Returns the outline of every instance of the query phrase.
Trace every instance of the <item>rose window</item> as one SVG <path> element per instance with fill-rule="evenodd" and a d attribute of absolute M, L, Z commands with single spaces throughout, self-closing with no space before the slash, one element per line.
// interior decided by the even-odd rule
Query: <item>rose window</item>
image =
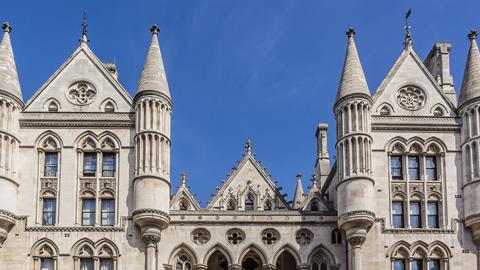
<path fill-rule="evenodd" d="M 269 245 L 275 244 L 275 243 L 279 241 L 280 237 L 279 233 L 276 230 L 272 229 L 266 229 L 262 232 L 261 237 L 261 239 L 264 244 Z"/>
<path fill-rule="evenodd" d="M 309 230 L 305 229 L 301 229 L 296 232 L 296 241 L 299 245 L 304 246 L 305 246 L 309 245 L 312 241 L 314 237 L 313 233 Z"/>
<path fill-rule="evenodd" d="M 426 99 L 426 98 L 425 94 L 423 90 L 415 86 L 410 85 L 408 86 L 403 87 L 397 91 L 396 100 L 399 105 L 403 108 L 409 110 L 417 110 L 423 107 L 425 103 Z"/>
<path fill-rule="evenodd" d="M 87 82 L 81 81 L 82 82 L 77 82 L 71 85 L 68 90 L 66 94 L 68 100 L 72 103 L 78 105 L 86 105 L 92 102 L 96 96 L 97 92 L 94 86 L 91 84 Z"/>
<path fill-rule="evenodd" d="M 245 238 L 245 236 L 244 232 L 239 229 L 232 229 L 228 231 L 227 232 L 227 241 L 231 244 L 235 245 L 239 244 L 243 242 Z"/>
<path fill-rule="evenodd" d="M 210 232 L 207 230 L 202 228 L 198 228 L 198 229 L 193 230 L 191 236 L 192 240 L 195 244 L 202 245 L 206 243 L 210 240 Z"/>

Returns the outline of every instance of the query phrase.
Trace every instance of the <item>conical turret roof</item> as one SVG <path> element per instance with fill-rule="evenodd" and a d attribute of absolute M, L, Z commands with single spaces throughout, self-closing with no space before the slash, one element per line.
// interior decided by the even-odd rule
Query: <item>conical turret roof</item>
<path fill-rule="evenodd" d="M 293 203 L 293 208 L 296 209 L 300 208 L 303 203 L 304 199 L 304 192 L 302 182 L 302 176 L 299 172 L 297 175 L 297 182 L 294 196 Z"/>
<path fill-rule="evenodd" d="M 471 42 L 466 65 L 460 94 L 459 102 L 459 106 L 461 106 L 472 99 L 480 97 L 480 54 L 479 49 L 476 42 L 477 32 L 473 30 L 467 35 Z"/>
<path fill-rule="evenodd" d="M 12 28 L 8 22 L 2 25 L 3 32 L 4 32 L 2 40 L 0 44 L 0 92 L 1 92 L 19 100 L 19 101 L 23 103 L 22 93 L 19 81 L 18 75 L 14 58 L 13 51 L 10 39 L 10 33 L 12 30 Z"/>
<path fill-rule="evenodd" d="M 344 64 L 336 99 L 337 102 L 347 96 L 354 94 L 364 94 L 370 97 L 370 92 L 367 83 L 363 70 L 359 57 L 355 43 L 354 37 L 355 33 L 354 29 L 350 28 L 346 33 L 348 37 L 348 44 Z"/>
<path fill-rule="evenodd" d="M 139 82 L 136 93 L 138 95 L 147 91 L 150 92 L 156 92 L 160 93 L 169 98 L 171 98 L 164 66 L 157 34 L 158 34 L 159 30 L 158 26 L 154 25 L 151 29 L 152 35 L 151 43 L 149 48 L 144 66 Z"/>

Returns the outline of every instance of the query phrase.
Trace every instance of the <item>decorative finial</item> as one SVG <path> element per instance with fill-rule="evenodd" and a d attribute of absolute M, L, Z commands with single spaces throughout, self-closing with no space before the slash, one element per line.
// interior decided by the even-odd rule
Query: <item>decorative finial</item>
<path fill-rule="evenodd" d="M 476 30 L 472 29 L 472 31 L 471 29 L 468 35 L 469 40 L 475 40 L 477 36 L 478 35 Z"/>
<path fill-rule="evenodd" d="M 181 175 L 181 181 L 182 185 L 186 185 L 187 179 L 187 174 L 184 172 L 182 172 Z"/>
<path fill-rule="evenodd" d="M 252 149 L 253 145 L 252 141 L 250 139 L 248 140 L 247 141 L 245 147 L 247 149 L 247 153 L 250 154 Z"/>
<path fill-rule="evenodd" d="M 78 40 L 82 43 L 86 43 L 85 44 L 89 42 L 88 38 L 87 37 L 87 25 L 88 27 L 87 20 L 87 13 L 85 8 L 83 15 L 82 30 L 82 35 L 80 40 Z"/>
<path fill-rule="evenodd" d="M 408 20 L 412 12 L 411 8 L 406 12 L 405 17 L 405 27 L 404 25 L 405 33 L 405 39 L 404 44 L 405 48 L 410 47 L 412 46 L 413 42 L 411 38 L 411 31 L 410 33 L 411 25 L 409 24 L 409 20 Z"/>
<path fill-rule="evenodd" d="M 154 26 L 153 24 L 150 30 L 152 33 L 153 34 L 158 34 L 159 30 L 160 32 L 160 27 L 159 29 L 158 25 L 154 24 Z"/>
<path fill-rule="evenodd" d="M 4 32 L 10 33 L 13 29 L 9 22 L 5 22 L 2 24 L 2 28 Z"/>
<path fill-rule="evenodd" d="M 299 171 L 296 176 L 296 177 L 299 181 L 300 179 L 301 181 L 302 175 Z"/>
<path fill-rule="evenodd" d="M 355 32 L 354 28 L 350 27 L 350 29 L 349 27 L 346 33 L 349 38 L 351 38 L 355 37 L 356 32 Z"/>

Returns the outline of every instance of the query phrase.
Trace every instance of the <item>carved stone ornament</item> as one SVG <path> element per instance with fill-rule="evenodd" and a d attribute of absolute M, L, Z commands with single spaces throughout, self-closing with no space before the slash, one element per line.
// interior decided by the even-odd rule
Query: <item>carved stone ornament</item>
<path fill-rule="evenodd" d="M 72 103 L 76 105 L 80 105 L 81 106 L 89 104 L 93 101 L 97 94 L 97 92 L 94 86 L 90 83 L 83 81 L 79 81 L 74 83 L 67 89 L 66 96 L 68 100 Z"/>
<path fill-rule="evenodd" d="M 233 245 L 237 245 L 243 242 L 245 238 L 245 234 L 242 230 L 238 229 L 234 228 L 236 229 L 230 229 L 227 233 L 226 235 L 227 239 L 228 242 Z"/>
<path fill-rule="evenodd" d="M 271 245 L 276 243 L 279 241 L 280 237 L 279 233 L 276 230 L 272 229 L 265 229 L 262 233 L 261 235 L 261 239 L 264 244 L 267 245 Z"/>
<path fill-rule="evenodd" d="M 160 237 L 156 235 L 151 234 L 147 234 L 142 237 L 142 239 L 147 247 L 150 246 L 156 246 L 156 244 L 160 241 Z"/>
<path fill-rule="evenodd" d="M 194 229 L 191 234 L 191 238 L 194 243 L 198 245 L 202 245 L 206 243 L 210 240 L 211 236 L 209 231 L 203 228 L 196 228 L 198 229 Z"/>
<path fill-rule="evenodd" d="M 306 229 L 301 229 L 296 232 L 296 241 L 299 245 L 304 246 L 305 246 L 309 245 L 312 241 L 314 237 L 313 233 L 310 230 Z"/>
<path fill-rule="evenodd" d="M 403 87 L 399 89 L 396 95 L 396 100 L 399 105 L 404 109 L 413 111 L 422 108 L 424 105 L 426 100 L 426 96 L 423 90 L 417 87 L 412 85 L 408 85 Z"/>
<path fill-rule="evenodd" d="M 362 236 L 356 236 L 354 237 L 350 237 L 348 240 L 348 241 L 352 247 L 357 247 L 362 246 L 366 239 L 366 237 Z"/>

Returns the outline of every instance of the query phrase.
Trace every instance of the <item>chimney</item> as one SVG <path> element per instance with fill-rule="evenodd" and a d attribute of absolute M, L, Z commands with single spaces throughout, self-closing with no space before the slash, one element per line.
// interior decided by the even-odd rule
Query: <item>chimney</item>
<path fill-rule="evenodd" d="M 445 42 L 436 42 L 428 55 L 424 61 L 425 65 L 441 87 L 448 98 L 455 104 L 457 104 L 456 95 L 454 87 L 453 78 L 450 72 L 450 57 L 449 53 L 452 46 L 451 43 Z"/>
<path fill-rule="evenodd" d="M 315 135 L 317 140 L 317 154 L 315 166 L 315 175 L 319 182 L 319 189 L 323 185 L 330 172 L 330 162 L 329 158 L 327 140 L 327 136 L 328 124 L 324 123 L 320 123 L 317 128 Z"/>

